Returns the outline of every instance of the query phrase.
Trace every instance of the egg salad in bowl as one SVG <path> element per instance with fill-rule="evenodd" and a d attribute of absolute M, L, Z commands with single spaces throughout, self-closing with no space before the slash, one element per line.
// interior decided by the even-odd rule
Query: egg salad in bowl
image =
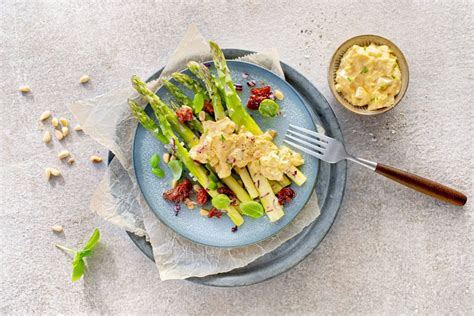
<path fill-rule="evenodd" d="M 332 57 L 329 68 L 328 81 L 331 91 L 338 102 L 352 112 L 364 115 L 371 115 L 383 113 L 393 108 L 400 102 L 407 90 L 409 78 L 408 64 L 401 50 L 393 43 L 387 39 L 376 35 L 361 35 L 352 38 L 341 44 Z"/>
<path fill-rule="evenodd" d="M 401 75 L 397 60 L 397 58 L 389 47 L 385 45 L 379 45 L 371 44 L 367 46 L 354 45 L 343 55 L 336 78 L 336 90 L 344 95 L 345 98 L 355 106 L 368 106 L 369 111 L 392 106 L 395 101 L 395 96 L 399 93 L 401 86 Z"/>

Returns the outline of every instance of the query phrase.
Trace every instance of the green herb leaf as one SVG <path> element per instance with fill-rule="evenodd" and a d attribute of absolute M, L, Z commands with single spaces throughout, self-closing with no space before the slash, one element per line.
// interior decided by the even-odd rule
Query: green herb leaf
<path fill-rule="evenodd" d="M 160 178 L 164 178 L 165 174 L 164 170 L 158 167 L 159 168 L 152 168 L 151 172 L 157 177 Z"/>
<path fill-rule="evenodd" d="M 83 248 L 83 250 L 92 250 L 96 245 L 100 239 L 100 232 L 98 228 L 96 228 L 91 236 L 88 241 Z"/>
<path fill-rule="evenodd" d="M 352 82 L 352 78 L 351 77 L 347 77 L 347 80 L 350 82 Z"/>
<path fill-rule="evenodd" d="M 73 268 L 71 278 L 74 283 L 81 278 L 85 271 L 85 264 L 83 258 L 91 255 L 93 250 L 99 241 L 100 239 L 100 232 L 98 228 L 96 228 L 89 239 L 81 250 L 76 251 L 66 247 L 59 245 L 55 246 L 65 251 L 73 253 L 74 257 L 72 263 Z"/>
<path fill-rule="evenodd" d="M 219 180 L 215 174 L 211 173 L 209 176 L 209 179 L 214 182 L 218 182 Z"/>
<path fill-rule="evenodd" d="M 221 133 L 221 136 L 220 137 L 222 142 L 225 142 L 226 139 L 225 138 Z"/>
<path fill-rule="evenodd" d="M 160 160 L 160 156 L 158 154 L 154 154 L 154 156 L 153 154 L 149 161 L 151 167 L 154 168 L 158 168 L 159 166 Z"/>
<path fill-rule="evenodd" d="M 84 262 L 82 258 L 79 259 L 79 260 L 74 263 L 73 261 L 73 269 L 71 279 L 74 282 L 78 281 L 83 275 L 85 270 L 85 266 Z"/>
<path fill-rule="evenodd" d="M 202 94 L 200 93 L 196 94 L 195 95 L 193 101 L 193 107 L 194 113 L 198 114 L 198 113 L 202 111 L 204 106 L 204 98 Z"/>
<path fill-rule="evenodd" d="M 176 181 L 180 179 L 182 175 L 183 169 L 182 163 L 178 160 L 173 160 L 168 163 L 168 167 L 170 168 L 173 178 L 173 180 L 177 180 Z"/>
<path fill-rule="evenodd" d="M 229 207 L 230 205 L 230 200 L 228 196 L 224 194 L 219 194 L 212 199 L 212 204 L 215 208 L 220 209 L 225 209 Z"/>
<path fill-rule="evenodd" d="M 264 213 L 264 209 L 262 205 L 260 203 L 253 201 L 250 201 L 246 202 L 242 202 L 239 206 L 243 214 L 252 218 L 257 218 L 261 217 Z"/>
<path fill-rule="evenodd" d="M 364 66 L 361 71 L 361 73 L 367 73 L 368 72 L 368 68 L 365 66 Z"/>
<path fill-rule="evenodd" d="M 215 190 L 217 187 L 217 183 L 211 180 L 208 185 L 207 188 L 211 190 Z"/>
<path fill-rule="evenodd" d="M 279 110 L 279 105 L 274 101 L 270 99 L 266 99 L 262 101 L 259 106 L 259 111 L 263 117 L 273 117 L 277 115 Z"/>

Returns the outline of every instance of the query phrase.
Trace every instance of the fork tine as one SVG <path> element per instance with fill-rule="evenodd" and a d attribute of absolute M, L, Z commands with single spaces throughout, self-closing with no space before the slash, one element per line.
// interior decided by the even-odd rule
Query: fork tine
<path fill-rule="evenodd" d="M 306 141 L 295 137 L 291 135 L 286 135 L 286 138 L 288 138 L 292 140 L 301 145 L 305 146 L 310 149 L 316 152 L 320 152 L 318 153 L 324 154 L 324 153 L 326 149 L 318 146 Z"/>
<path fill-rule="evenodd" d="M 319 159 L 322 159 L 323 155 L 319 153 L 306 148 L 302 146 L 292 142 L 285 139 L 284 142 L 306 153 Z"/>
<path fill-rule="evenodd" d="M 291 130 L 288 130 L 286 136 L 292 136 L 287 134 L 289 133 L 294 134 L 294 135 L 303 139 L 307 140 L 316 145 L 318 145 L 323 148 L 325 148 L 328 144 L 328 143 L 321 141 L 313 137 L 308 136 L 304 134 L 299 133 Z"/>
<path fill-rule="evenodd" d="M 332 140 L 333 139 L 325 135 L 308 129 L 293 125 L 294 124 L 289 124 L 290 127 L 295 129 L 313 136 L 325 141 L 328 142 Z"/>

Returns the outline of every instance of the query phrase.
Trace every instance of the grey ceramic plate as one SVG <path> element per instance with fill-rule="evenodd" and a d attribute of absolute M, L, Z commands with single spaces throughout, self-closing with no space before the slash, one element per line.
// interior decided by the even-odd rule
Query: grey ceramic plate
<path fill-rule="evenodd" d="M 303 208 L 313 193 L 316 182 L 318 167 L 318 160 L 306 154 L 302 154 L 305 164 L 300 168 L 307 178 L 306 182 L 302 187 L 292 186 L 297 194 L 293 201 L 285 206 L 285 216 L 276 222 L 270 222 L 266 216 L 256 219 L 245 217 L 245 223 L 235 232 L 230 231 L 234 225 L 228 216 L 210 219 L 200 216 L 197 209 L 189 210 L 183 205 L 180 212 L 176 215 L 173 204 L 164 200 L 162 196 L 165 191 L 169 190 L 172 179 L 171 173 L 167 172 L 165 179 L 159 179 L 151 173 L 149 162 L 150 157 L 155 153 L 161 156 L 167 151 L 159 141 L 141 125 L 137 125 L 133 147 L 133 164 L 137 181 L 143 195 L 151 209 L 160 220 L 164 224 L 180 235 L 194 242 L 209 246 L 226 248 L 247 246 L 261 241 L 274 235 L 290 223 Z M 282 115 L 272 118 L 263 118 L 258 111 L 249 111 L 263 130 L 274 129 L 277 133 L 275 140 L 276 145 L 283 145 L 284 135 L 290 123 L 295 123 L 300 126 L 313 130 L 317 130 L 313 120 L 314 114 L 299 95 L 287 82 L 270 71 L 256 65 L 240 61 L 228 61 L 228 66 L 231 72 L 233 83 L 243 85 L 243 90 L 238 93 L 244 103 L 248 100 L 251 88 L 245 83 L 249 80 L 255 80 L 259 86 L 268 85 L 274 89 L 279 89 L 284 94 L 284 100 L 278 101 Z M 174 97 L 162 86 L 156 93 L 168 105 Z M 194 93 L 181 86 L 184 92 L 189 92 L 188 97 L 192 98 Z M 145 109 L 150 116 L 154 116 L 150 105 Z M 213 63 L 208 63 L 211 71 L 215 72 Z M 170 82 L 180 86 L 174 79 Z M 187 69 L 184 74 L 192 75 Z M 162 163 L 162 167 L 166 170 L 166 166 Z M 244 79 L 244 74 L 250 76 Z M 211 207 L 210 202 L 207 209 Z"/>
<path fill-rule="evenodd" d="M 249 285 L 265 281 L 287 271 L 300 262 L 316 248 L 329 230 L 334 221 L 342 201 L 346 182 L 346 161 L 335 164 L 329 164 L 322 162 L 319 169 L 319 174 L 316 189 L 322 214 L 317 220 L 306 228 L 299 234 L 272 252 L 260 258 L 246 266 L 229 272 L 200 278 L 190 278 L 189 281 L 211 286 L 231 287 Z M 303 99 L 314 110 L 315 118 L 326 131 L 328 135 L 343 141 L 342 134 L 335 116 L 328 103 L 319 91 L 302 75 L 294 69 L 286 64 L 282 63 L 287 82 L 297 91 Z M 153 254 L 151 246 L 144 239 L 128 232 L 132 240 L 149 259 L 153 261 Z M 252 53 L 251 51 L 236 49 L 224 49 L 226 58 L 233 59 Z M 161 70 L 148 79 L 150 80 L 158 78 L 162 70 Z"/>

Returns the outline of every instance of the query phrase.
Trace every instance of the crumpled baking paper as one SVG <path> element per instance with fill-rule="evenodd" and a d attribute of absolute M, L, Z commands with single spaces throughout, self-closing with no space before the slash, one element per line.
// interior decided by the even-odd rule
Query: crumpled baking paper
<path fill-rule="evenodd" d="M 319 216 L 320 210 L 315 192 L 309 202 L 292 223 L 280 232 L 271 238 L 253 245 L 240 248 L 225 249 L 205 246 L 194 243 L 178 235 L 159 221 L 145 201 L 137 184 L 131 160 L 131 148 L 137 122 L 132 116 L 128 108 L 127 99 L 132 98 L 145 105 L 133 88 L 129 87 L 89 99 L 76 102 L 68 107 L 81 124 L 85 132 L 115 154 L 93 196 L 90 205 L 92 210 L 108 221 L 138 235 L 147 237 L 153 248 L 154 258 L 162 280 L 200 277 L 229 271 L 246 265 L 276 248 L 299 233 Z M 189 60 L 204 61 L 212 59 L 207 42 L 196 28 L 192 25 L 182 40 L 158 79 L 147 84 L 154 91 L 160 86 L 160 78 L 167 78 L 172 72 L 184 70 Z M 276 49 L 249 55 L 240 59 L 257 64 L 274 72 L 279 76 L 284 77 Z"/>

